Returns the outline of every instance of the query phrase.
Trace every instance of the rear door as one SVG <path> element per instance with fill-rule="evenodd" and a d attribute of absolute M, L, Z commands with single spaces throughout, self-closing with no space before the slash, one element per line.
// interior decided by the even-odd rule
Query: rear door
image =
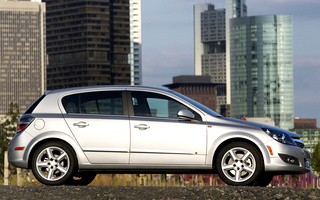
<path fill-rule="evenodd" d="M 110 91 L 104 92 L 93 92 L 69 95 L 63 98 L 62 103 L 66 113 L 64 117 L 69 127 L 86 155 L 91 163 L 102 164 L 124 164 L 129 162 L 129 154 L 130 134 L 129 119 L 127 114 L 125 114 L 126 107 L 124 105 L 121 91 Z"/>

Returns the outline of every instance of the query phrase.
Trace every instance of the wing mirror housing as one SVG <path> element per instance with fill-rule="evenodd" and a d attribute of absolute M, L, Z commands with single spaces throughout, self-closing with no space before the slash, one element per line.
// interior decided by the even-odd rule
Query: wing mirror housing
<path fill-rule="evenodd" d="M 180 110 L 177 115 L 180 119 L 193 120 L 195 120 L 195 116 L 191 111 L 187 110 Z"/>

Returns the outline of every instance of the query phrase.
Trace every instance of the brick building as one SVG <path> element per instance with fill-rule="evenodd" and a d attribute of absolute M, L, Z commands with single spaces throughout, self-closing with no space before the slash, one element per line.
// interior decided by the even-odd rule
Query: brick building
<path fill-rule="evenodd" d="M 191 98 L 208 107 L 211 109 L 220 113 L 220 105 L 217 105 L 217 101 L 216 100 L 219 95 L 221 96 L 218 91 L 220 90 L 217 88 L 225 87 L 225 83 L 211 83 L 211 77 L 209 76 L 200 76 L 182 75 L 184 76 L 179 76 L 173 77 L 173 83 L 171 84 L 163 85 L 166 87 L 170 89 L 180 93 Z"/>

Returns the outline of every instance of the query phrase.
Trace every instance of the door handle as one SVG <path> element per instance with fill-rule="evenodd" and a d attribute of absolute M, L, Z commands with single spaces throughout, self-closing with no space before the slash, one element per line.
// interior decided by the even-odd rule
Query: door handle
<path fill-rule="evenodd" d="M 140 130 L 145 130 L 150 128 L 151 127 L 145 124 L 138 124 L 140 125 L 135 125 L 134 128 L 138 128 Z"/>
<path fill-rule="evenodd" d="M 77 123 L 72 124 L 75 126 L 78 126 L 80 128 L 85 128 L 85 127 L 90 125 L 85 122 L 81 121 Z"/>

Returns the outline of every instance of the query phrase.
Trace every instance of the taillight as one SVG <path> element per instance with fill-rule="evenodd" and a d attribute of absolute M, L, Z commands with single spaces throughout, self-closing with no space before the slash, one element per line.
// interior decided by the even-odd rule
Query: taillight
<path fill-rule="evenodd" d="M 21 132 L 28 127 L 28 126 L 34 119 L 34 117 L 30 116 L 22 116 L 19 120 L 19 122 L 17 126 L 17 133 Z"/>

